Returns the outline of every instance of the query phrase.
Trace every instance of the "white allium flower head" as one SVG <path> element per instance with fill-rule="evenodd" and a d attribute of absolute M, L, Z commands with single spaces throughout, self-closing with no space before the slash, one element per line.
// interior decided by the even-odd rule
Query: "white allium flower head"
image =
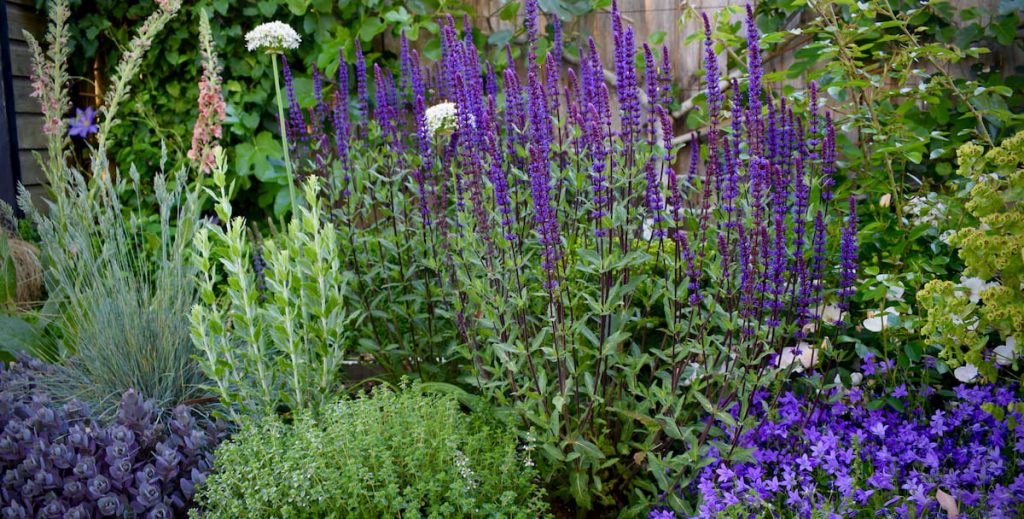
<path fill-rule="evenodd" d="M 245 36 L 247 50 L 251 51 L 264 50 L 268 52 L 279 52 L 285 50 L 293 50 L 297 48 L 301 42 L 301 38 L 297 32 L 291 27 L 283 22 L 275 21 L 262 24 L 249 31 Z"/>
<path fill-rule="evenodd" d="M 452 102 L 443 102 L 427 108 L 424 114 L 428 132 L 430 138 L 434 138 L 437 133 L 450 133 L 458 128 L 458 109 L 456 104 Z"/>

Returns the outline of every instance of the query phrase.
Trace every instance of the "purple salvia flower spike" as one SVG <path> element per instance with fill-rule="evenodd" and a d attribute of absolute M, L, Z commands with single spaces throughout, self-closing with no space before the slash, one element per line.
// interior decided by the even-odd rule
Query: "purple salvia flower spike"
<path fill-rule="evenodd" d="M 361 120 L 365 121 L 369 119 L 370 114 L 369 101 L 369 96 L 367 86 L 367 74 L 365 57 L 362 51 L 360 40 L 357 38 L 355 41 L 355 57 L 356 61 L 355 66 L 357 89 L 359 112 Z"/>

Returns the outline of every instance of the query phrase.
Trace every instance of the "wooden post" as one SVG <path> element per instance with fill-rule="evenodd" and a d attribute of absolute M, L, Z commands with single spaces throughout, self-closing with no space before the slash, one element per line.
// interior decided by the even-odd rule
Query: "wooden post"
<path fill-rule="evenodd" d="M 13 82 L 7 13 L 7 0 L 0 0 L 0 77 L 0 124 L 0 199 L 18 210 L 16 201 L 18 185 L 21 181 L 19 158 L 18 152 L 19 148 L 14 103 Z"/>

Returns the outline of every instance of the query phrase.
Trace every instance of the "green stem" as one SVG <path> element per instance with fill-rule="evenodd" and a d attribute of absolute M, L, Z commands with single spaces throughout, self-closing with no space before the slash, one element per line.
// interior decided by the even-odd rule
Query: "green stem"
<path fill-rule="evenodd" d="M 294 213 L 297 208 L 294 177 L 290 159 L 289 147 L 287 135 L 285 115 L 278 71 L 277 58 L 277 54 L 272 54 L 272 63 L 275 86 L 281 136 L 285 166 L 288 178 L 288 182 L 291 208 Z"/>

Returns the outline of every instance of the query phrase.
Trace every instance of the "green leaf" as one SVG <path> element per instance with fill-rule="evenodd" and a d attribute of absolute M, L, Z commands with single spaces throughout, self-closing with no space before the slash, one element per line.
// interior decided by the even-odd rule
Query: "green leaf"
<path fill-rule="evenodd" d="M 521 3 L 519 2 L 508 2 L 499 10 L 498 15 L 500 20 L 507 21 L 511 21 L 515 19 L 520 9 Z"/>
<path fill-rule="evenodd" d="M 573 442 L 573 449 L 590 460 L 600 460 L 605 458 L 605 456 L 598 446 L 591 442 L 580 437 L 577 437 Z"/>
<path fill-rule="evenodd" d="M 578 505 L 584 510 L 588 510 L 592 507 L 591 498 L 588 486 L 589 479 L 588 474 L 577 469 L 570 473 L 570 491 Z"/>
<path fill-rule="evenodd" d="M 44 337 L 41 330 L 21 318 L 4 315 L 0 315 L 0 357 L 7 357 L 6 360 L 11 360 L 15 353 L 24 351 L 31 352 L 40 350 L 43 346 Z"/>
<path fill-rule="evenodd" d="M 384 31 L 387 26 L 378 17 L 374 16 L 364 20 L 359 30 L 359 36 L 363 43 L 368 43 L 376 36 Z"/>

